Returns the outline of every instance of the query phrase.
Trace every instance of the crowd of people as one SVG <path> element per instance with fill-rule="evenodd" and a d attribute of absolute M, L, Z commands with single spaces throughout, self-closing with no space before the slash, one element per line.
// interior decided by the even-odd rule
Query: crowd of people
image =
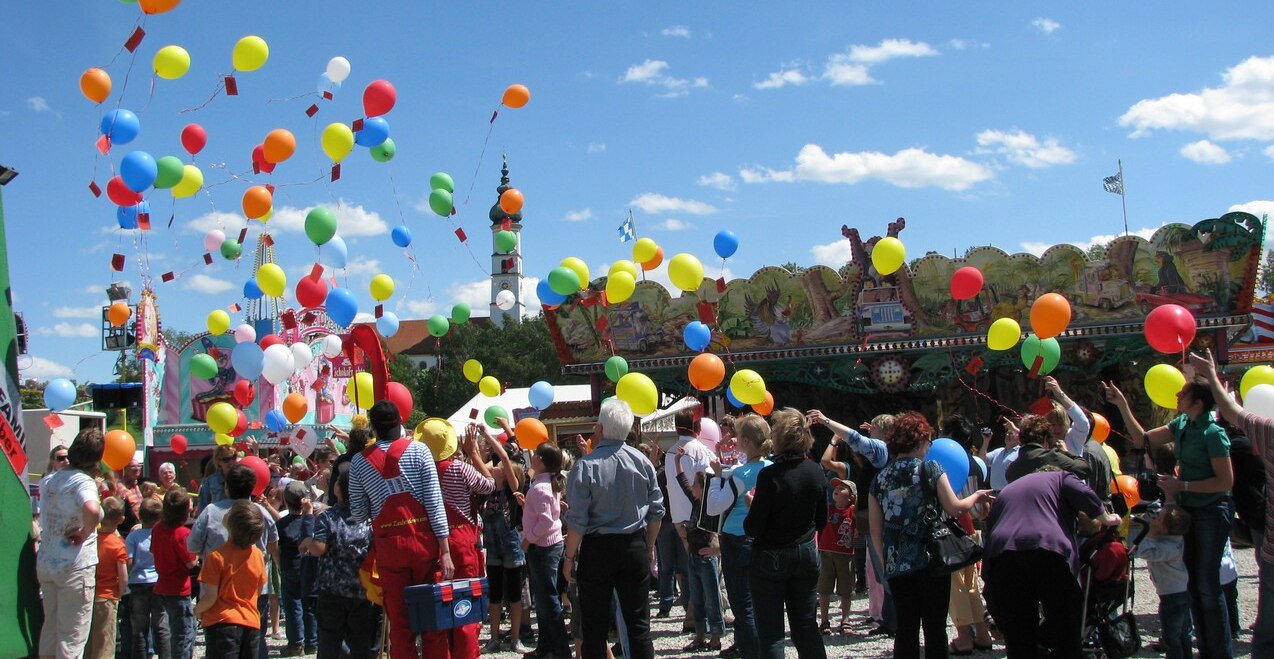
<path fill-rule="evenodd" d="M 283 623 L 287 657 L 472 657 L 505 649 L 538 658 L 654 657 L 650 620 L 683 609 L 684 656 L 782 657 L 789 641 L 801 657 L 824 658 L 829 635 L 890 635 L 897 658 L 966 655 L 1001 645 L 1008 657 L 1083 657 L 1085 593 L 1081 556 L 1096 538 L 1131 544 L 1128 516 L 1141 510 L 1117 477 L 1133 476 L 1149 509 L 1149 535 L 1139 546 L 1160 600 L 1158 649 L 1169 657 L 1230 657 L 1245 622 L 1251 623 L 1253 656 L 1274 656 L 1274 534 L 1266 534 L 1265 478 L 1274 478 L 1274 421 L 1247 414 L 1234 402 L 1207 354 L 1190 356 L 1196 378 L 1181 390 L 1173 419 L 1148 430 L 1113 382 L 1083 398 L 1092 407 L 1118 411 L 1122 441 L 1094 440 L 1095 416 L 1051 378 L 1042 379 L 1049 404 L 981 431 L 966 417 L 950 413 L 933 422 L 915 410 L 877 416 L 855 428 L 817 410 L 777 409 L 766 418 L 750 413 L 709 424 L 697 407 L 675 414 L 676 441 L 667 446 L 643 439 L 629 406 L 613 397 L 602 401 L 592 437 L 561 437 L 526 449 L 507 423 L 499 436 L 474 423 L 459 436 L 448 421 L 434 418 L 406 430 L 397 407 L 385 400 L 308 458 L 264 450 L 272 474 L 266 483 L 243 460 L 245 447 L 218 446 L 195 493 L 179 485 L 174 464 L 161 464 L 150 481 L 135 461 L 116 475 L 101 467 L 102 432 L 83 430 L 69 447 L 55 447 L 39 489 L 37 570 L 46 614 L 38 648 L 41 657 L 190 658 L 198 641 L 208 657 L 266 657 L 266 636 Z M 414 625 L 406 592 L 415 585 L 485 577 L 488 620 L 420 632 Z M 1258 552 L 1260 588 L 1256 613 L 1237 609 L 1232 537 L 1248 539 Z M 929 458 L 937 437 L 952 439 L 968 452 L 967 478 L 962 465 Z M 949 567 L 935 527 L 976 549 L 969 561 Z M 855 631 L 862 617 L 872 620 L 873 631 Z"/>

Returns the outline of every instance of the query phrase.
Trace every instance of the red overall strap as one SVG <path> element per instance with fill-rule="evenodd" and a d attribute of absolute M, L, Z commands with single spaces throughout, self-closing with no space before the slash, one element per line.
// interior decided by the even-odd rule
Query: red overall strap
<path fill-rule="evenodd" d="M 387 450 L 381 451 L 378 446 L 374 445 L 364 450 L 361 454 L 369 463 L 383 478 L 388 479 L 399 476 L 401 472 L 398 466 L 398 462 L 412 440 L 405 438 L 401 438 L 391 443 Z"/>

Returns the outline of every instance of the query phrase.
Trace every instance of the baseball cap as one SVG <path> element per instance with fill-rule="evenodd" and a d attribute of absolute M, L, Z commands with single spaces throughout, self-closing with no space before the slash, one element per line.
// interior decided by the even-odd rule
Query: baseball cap
<path fill-rule="evenodd" d="M 284 502 L 290 507 L 301 506 L 301 500 L 310 496 L 310 492 L 304 483 L 298 480 L 293 480 L 288 483 L 284 489 Z"/>
<path fill-rule="evenodd" d="M 857 498 L 857 485 L 852 481 L 839 478 L 835 478 L 831 480 L 831 484 L 834 488 L 842 485 L 848 488 L 853 495 Z"/>
<path fill-rule="evenodd" d="M 427 445 L 436 461 L 445 460 L 453 456 L 459 446 L 455 430 L 449 421 L 435 417 L 430 417 L 418 424 L 413 432 L 414 439 Z"/>

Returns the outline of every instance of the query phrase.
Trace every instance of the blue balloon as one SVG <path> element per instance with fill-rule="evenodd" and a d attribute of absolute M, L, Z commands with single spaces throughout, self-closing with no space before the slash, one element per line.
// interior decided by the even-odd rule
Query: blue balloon
<path fill-rule="evenodd" d="M 255 381 L 261 376 L 264 366 L 264 351 L 256 342 L 248 341 L 236 344 L 231 353 L 231 364 L 239 377 L 251 381 Z"/>
<path fill-rule="evenodd" d="M 136 193 L 141 194 L 151 187 L 155 182 L 158 172 L 156 160 L 149 153 L 142 151 L 134 151 L 124 156 L 120 163 L 119 174 L 126 187 Z"/>
<path fill-rule="evenodd" d="M 350 326 L 358 312 L 358 303 L 353 293 L 346 288 L 336 288 L 329 291 L 325 304 L 329 318 L 338 325 L 345 327 Z"/>
<path fill-rule="evenodd" d="M 140 122 L 134 113 L 126 109 L 118 109 L 108 112 L 101 121 L 100 130 L 114 145 L 127 144 L 135 139 L 140 131 Z"/>
<path fill-rule="evenodd" d="M 969 475 L 969 456 L 965 449 L 954 440 L 947 438 L 934 439 L 925 460 L 932 460 L 938 462 L 943 468 L 954 491 L 958 492 L 962 490 Z"/>
<path fill-rule="evenodd" d="M 726 230 L 722 230 L 715 235 L 713 243 L 715 252 L 723 259 L 728 259 L 737 251 L 739 244 L 739 239 L 733 232 Z"/>
<path fill-rule="evenodd" d="M 731 391 L 727 385 L 725 393 L 727 400 L 733 407 L 738 408 L 744 408 L 744 404 L 736 399 L 734 395 Z"/>
<path fill-rule="evenodd" d="M 271 410 L 266 413 L 264 421 L 266 426 L 271 432 L 280 433 L 284 432 L 288 424 L 286 417 L 280 410 Z"/>
<path fill-rule="evenodd" d="M 549 285 L 547 277 L 538 283 L 536 289 L 538 299 L 542 305 L 555 306 L 559 305 L 566 301 L 567 296 L 556 293 Z"/>
<path fill-rule="evenodd" d="M 318 92 L 322 93 L 325 92 L 334 93 L 340 89 L 342 85 L 340 82 L 332 81 L 326 73 L 320 75 L 319 80 L 316 86 Z"/>
<path fill-rule="evenodd" d="M 133 206 L 125 206 L 117 207 L 117 221 L 121 229 L 130 230 L 139 228 L 139 214 L 150 214 L 150 205 L 148 201 L 143 201 L 138 204 Z"/>
<path fill-rule="evenodd" d="M 55 412 L 65 409 L 74 403 L 77 394 L 75 386 L 70 380 L 63 378 L 56 378 L 47 383 L 43 396 L 46 407 Z"/>
<path fill-rule="evenodd" d="M 545 381 L 538 381 L 531 386 L 528 397 L 530 404 L 538 410 L 543 410 L 549 407 L 554 401 L 555 393 L 553 385 Z"/>
<path fill-rule="evenodd" d="M 243 293 L 245 298 L 251 300 L 256 300 L 261 298 L 264 294 L 254 279 L 246 281 L 243 287 Z"/>
<path fill-rule="evenodd" d="M 693 321 L 686 326 L 683 332 L 683 339 L 687 347 L 693 351 L 702 351 L 710 344 L 712 332 L 708 326 L 699 321 Z"/>
<path fill-rule="evenodd" d="M 338 235 L 331 238 L 328 242 L 319 247 L 319 259 L 322 264 L 343 270 L 347 266 L 348 253 L 348 249 L 344 240 Z"/>
<path fill-rule="evenodd" d="M 404 225 L 395 226 L 391 233 L 391 239 L 396 246 L 405 248 L 411 245 L 412 239 L 412 234 L 409 228 Z"/>
<path fill-rule="evenodd" d="M 389 338 L 393 336 L 398 332 L 400 324 L 399 318 L 393 312 L 384 312 L 381 317 L 376 319 L 376 327 L 379 334 L 385 338 Z"/>
<path fill-rule="evenodd" d="M 355 141 L 358 145 L 370 148 L 383 144 L 389 137 L 390 131 L 388 123 L 383 117 L 378 116 L 363 119 L 363 128 L 355 133 Z"/>

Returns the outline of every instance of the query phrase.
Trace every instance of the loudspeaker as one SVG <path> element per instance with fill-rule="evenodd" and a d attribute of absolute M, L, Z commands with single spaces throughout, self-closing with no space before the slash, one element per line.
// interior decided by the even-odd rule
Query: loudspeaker
<path fill-rule="evenodd" d="M 95 384 L 92 388 L 93 406 L 95 410 L 141 408 L 143 391 L 141 383 L 123 383 L 121 384 Z"/>

